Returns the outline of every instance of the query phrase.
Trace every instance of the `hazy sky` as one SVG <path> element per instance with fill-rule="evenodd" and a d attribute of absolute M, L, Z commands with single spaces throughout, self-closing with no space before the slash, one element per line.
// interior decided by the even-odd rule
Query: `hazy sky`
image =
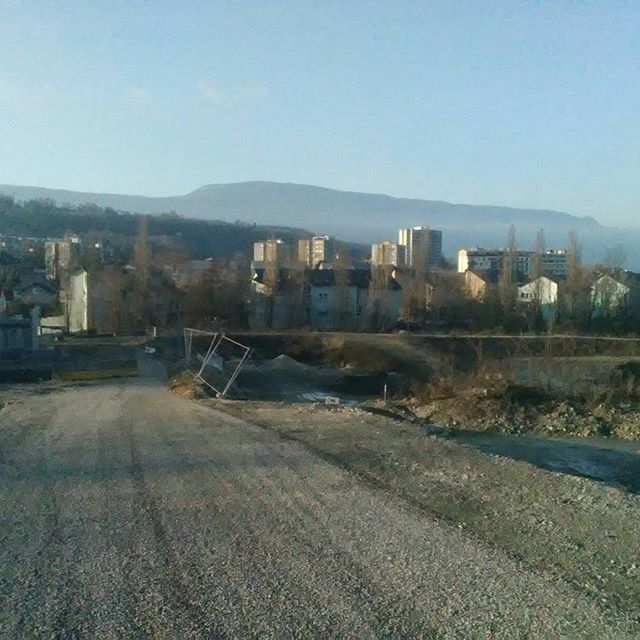
<path fill-rule="evenodd" d="M 0 0 L 0 182 L 85 190 L 160 195 L 184 193 L 206 183 L 264 179 L 459 202 L 551 208 L 594 217 L 609 224 L 640 223 L 640 3 L 611 0 L 600 2 L 416 2 L 264 0 L 249 2 L 139 2 L 93 1 L 21 2 Z"/>

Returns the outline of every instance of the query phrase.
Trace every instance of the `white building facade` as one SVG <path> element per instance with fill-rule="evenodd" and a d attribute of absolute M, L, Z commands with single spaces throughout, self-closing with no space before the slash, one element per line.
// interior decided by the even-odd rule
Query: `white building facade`
<path fill-rule="evenodd" d="M 528 306 L 535 306 L 541 313 L 544 320 L 547 325 L 552 324 L 555 320 L 557 316 L 558 304 L 558 283 L 546 276 L 542 276 L 518 287 L 518 303 Z"/>
<path fill-rule="evenodd" d="M 630 287 L 607 274 L 599 277 L 592 285 L 591 290 L 592 318 L 599 318 L 611 316 L 618 313 L 628 305 L 631 291 Z"/>
<path fill-rule="evenodd" d="M 442 231 L 432 229 L 425 227 L 418 226 L 416 227 L 400 229 L 398 236 L 398 244 L 404 247 L 405 255 L 405 264 L 411 268 L 425 270 L 429 268 L 441 266 L 443 261 L 442 240 Z"/>
<path fill-rule="evenodd" d="M 555 278 L 566 278 L 568 271 L 567 253 L 563 250 L 549 250 L 539 254 L 533 251 L 517 250 L 515 254 L 516 270 L 525 277 L 532 276 L 538 265 L 544 274 Z M 475 248 L 473 249 L 459 249 L 458 254 L 458 272 L 463 273 L 469 270 L 480 271 L 501 271 L 505 257 L 509 254 L 508 250 L 502 249 L 489 249 Z"/>

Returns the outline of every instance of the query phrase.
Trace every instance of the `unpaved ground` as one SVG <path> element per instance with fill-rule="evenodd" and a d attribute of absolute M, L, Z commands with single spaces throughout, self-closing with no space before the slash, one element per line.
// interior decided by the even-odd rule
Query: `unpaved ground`
<path fill-rule="evenodd" d="M 410 401 L 405 406 L 420 419 L 450 428 L 498 433 L 521 434 L 534 433 L 559 436 L 596 437 L 611 437 L 629 440 L 640 440 L 640 402 L 635 398 L 616 403 L 603 402 L 595 405 L 569 396 L 549 399 L 537 402 L 529 402 L 526 398 L 514 400 L 503 396 L 485 396 L 481 389 L 456 394 L 450 397 L 430 399 L 426 402 Z"/>
<path fill-rule="evenodd" d="M 501 457 L 487 455 L 436 436 L 428 436 L 423 427 L 371 414 L 352 407 L 336 409 L 315 405 L 302 407 L 271 403 L 236 403 L 209 402 L 297 441 L 377 486 L 393 492 L 427 514 L 443 519 L 480 540 L 519 559 L 533 571 L 541 571 L 565 580 L 600 606 L 626 612 L 640 621 L 640 540 L 637 534 L 640 520 L 640 497 L 591 480 L 545 471 L 528 464 Z"/>
<path fill-rule="evenodd" d="M 69 638 L 354 637 L 442 637 L 479 638 L 550 637 L 620 638 L 638 635 L 631 616 L 594 606 L 593 599 L 539 567 L 521 563 L 502 550 L 434 517 L 394 492 L 375 487 L 300 445 L 254 424 L 169 394 L 161 383 L 151 378 L 51 390 L 49 394 L 14 393 L 0 415 L 0 631 L 2 638 Z"/>

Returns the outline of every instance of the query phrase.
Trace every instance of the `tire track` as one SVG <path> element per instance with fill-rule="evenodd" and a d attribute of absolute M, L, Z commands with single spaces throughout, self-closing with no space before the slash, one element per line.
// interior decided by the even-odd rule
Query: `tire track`
<path fill-rule="evenodd" d="M 286 478 L 283 471 L 276 482 L 268 473 L 259 479 L 265 485 L 270 484 L 278 490 L 287 507 L 286 511 L 275 510 L 275 518 L 286 535 L 303 548 L 307 548 L 315 561 L 310 569 L 319 580 L 322 573 L 334 573 L 341 584 L 349 583 L 344 592 L 348 596 L 354 611 L 369 611 L 376 625 L 371 629 L 384 630 L 391 637 L 397 637 L 398 632 L 406 632 L 406 624 L 404 630 L 388 628 L 390 612 L 394 612 L 396 618 L 409 622 L 413 633 L 427 633 L 429 637 L 437 637 L 437 630 L 429 625 L 421 618 L 417 617 L 406 596 L 402 599 L 384 593 L 362 563 L 350 552 L 345 550 L 334 532 L 333 526 L 326 514 L 328 507 L 318 492 L 314 491 L 301 475 L 288 464 L 286 457 L 282 457 L 284 471 L 290 471 L 292 478 Z M 262 453 L 263 461 L 272 460 Z M 300 497 L 303 486 L 305 500 Z"/>
<path fill-rule="evenodd" d="M 147 637 L 147 631 L 138 622 L 141 606 L 138 596 L 132 586 L 129 578 L 134 562 L 133 554 L 130 549 L 120 572 L 124 577 L 121 588 L 120 599 L 126 603 L 126 622 L 132 634 L 139 638 Z M 102 508 L 102 520 L 107 523 L 117 511 L 112 489 L 109 484 L 109 477 L 107 459 L 107 442 L 106 425 L 102 424 L 98 426 L 96 460 L 103 487 L 101 504 Z M 121 533 L 121 527 L 117 527 L 114 531 L 109 532 L 110 538 L 108 542 L 116 549 L 123 549 L 131 546 L 131 540 L 126 540 Z"/>
<path fill-rule="evenodd" d="M 149 521 L 159 558 L 163 564 L 168 583 L 164 591 L 166 595 L 170 596 L 171 601 L 188 622 L 190 633 L 200 632 L 205 629 L 209 630 L 207 637 L 212 638 L 223 638 L 223 629 L 219 624 L 210 620 L 210 616 L 198 603 L 188 597 L 190 586 L 183 578 L 178 557 L 171 545 L 168 534 L 162 522 L 161 511 L 146 482 L 139 448 L 138 448 L 131 420 L 123 420 L 123 435 L 128 447 L 131 461 L 129 471 L 133 483 L 135 494 L 135 500 L 134 509 Z"/>

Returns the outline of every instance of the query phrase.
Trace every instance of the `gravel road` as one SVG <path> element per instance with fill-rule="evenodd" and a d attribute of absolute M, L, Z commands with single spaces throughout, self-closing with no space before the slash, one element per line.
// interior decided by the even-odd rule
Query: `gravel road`
<path fill-rule="evenodd" d="M 426 516 L 394 496 L 368 486 L 344 470 L 315 456 L 300 445 L 239 419 L 170 395 L 159 380 L 149 377 L 14 396 L 0 413 L 0 637 L 5 638 L 80 638 L 347 637 L 356 638 L 421 637 L 432 638 L 632 637 L 627 619 L 613 619 L 571 588 L 525 566 L 456 528 Z"/>

